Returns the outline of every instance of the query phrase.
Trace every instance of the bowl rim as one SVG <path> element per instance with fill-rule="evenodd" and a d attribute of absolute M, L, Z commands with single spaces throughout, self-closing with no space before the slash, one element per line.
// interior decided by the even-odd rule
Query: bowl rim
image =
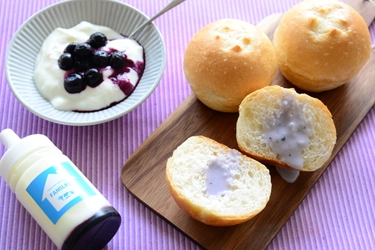
<path fill-rule="evenodd" d="M 86 2 L 91 4 L 95 2 L 109 2 L 121 5 L 131 10 L 146 19 L 145 20 L 150 18 L 140 10 L 126 3 L 116 0 L 64 0 L 59 2 L 49 5 L 33 14 L 24 21 L 13 34 L 12 39 L 9 41 L 5 57 L 5 74 L 8 85 L 16 99 L 28 110 L 35 115 L 45 120 L 59 124 L 74 126 L 86 126 L 104 123 L 117 119 L 131 112 L 144 102 L 154 91 L 159 84 L 164 73 L 166 65 L 166 46 L 162 35 L 157 26 L 152 22 L 150 25 L 159 38 L 162 54 L 162 58 L 160 62 L 160 68 L 156 77 L 153 81 L 153 83 L 134 104 L 120 112 L 115 113 L 115 115 L 110 115 L 105 117 L 97 116 L 89 121 L 86 120 L 82 121 L 61 120 L 58 118 L 49 116 L 39 112 L 30 107 L 26 100 L 23 99 L 21 94 L 18 93 L 17 90 L 12 81 L 11 72 L 11 68 L 8 62 L 17 40 L 22 35 L 20 35 L 28 24 L 35 19 L 54 8 L 58 8 L 66 4 L 76 4 L 73 2 Z M 96 113 L 104 111 L 112 108 L 110 107 L 103 110 L 85 113 L 73 112 L 79 114 Z M 57 113 L 74 113 L 71 111 L 64 111 L 55 109 Z M 137 41 L 137 36 L 143 32 L 141 31 L 133 37 Z M 127 100 L 126 99 L 115 105 L 116 106 Z M 142 78 L 141 78 L 137 86 L 142 83 Z M 49 103 L 42 95 L 39 96 Z M 146 49 L 144 46 L 145 52 L 144 51 L 146 57 Z M 136 91 L 137 87 L 133 90 Z"/>

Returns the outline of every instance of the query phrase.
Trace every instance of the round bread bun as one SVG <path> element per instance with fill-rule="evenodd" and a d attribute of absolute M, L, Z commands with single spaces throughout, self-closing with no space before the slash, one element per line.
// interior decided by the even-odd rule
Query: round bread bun
<path fill-rule="evenodd" d="M 268 37 L 259 29 L 248 22 L 232 19 L 222 19 L 209 24 L 198 31 L 188 44 L 185 55 L 183 64 L 185 76 L 192 90 L 200 101 L 210 108 L 222 112 L 238 112 L 239 105 L 245 96 L 250 93 L 265 86 L 270 85 L 276 75 L 277 69 L 276 55 L 272 44 Z"/>
<path fill-rule="evenodd" d="M 189 215 L 201 222 L 213 226 L 228 226 L 242 223 L 252 218 L 264 209 L 270 197 L 271 191 L 271 178 L 268 169 L 260 163 L 244 155 L 237 151 L 206 137 L 200 136 L 192 136 L 175 149 L 172 156 L 168 159 L 166 167 L 166 179 L 171 193 L 178 206 Z"/>
<path fill-rule="evenodd" d="M 321 101 L 306 94 L 299 94 L 293 89 L 289 89 L 278 86 L 269 86 L 249 94 L 242 102 L 239 109 L 239 116 L 236 127 L 236 137 L 238 145 L 241 151 L 247 155 L 261 162 L 288 169 L 300 171 L 314 171 L 320 168 L 330 157 L 336 141 L 336 129 L 330 111 Z"/>
<path fill-rule="evenodd" d="M 337 0 L 306 0 L 292 7 L 282 18 L 279 25 L 274 34 L 274 38 L 273 42 L 277 57 L 279 67 L 283 75 L 293 84 L 301 89 L 313 92 L 320 92 L 336 88 L 344 84 L 353 78 L 365 64 L 369 58 L 371 53 L 371 37 L 367 26 L 364 20 L 357 11 L 348 5 Z"/>

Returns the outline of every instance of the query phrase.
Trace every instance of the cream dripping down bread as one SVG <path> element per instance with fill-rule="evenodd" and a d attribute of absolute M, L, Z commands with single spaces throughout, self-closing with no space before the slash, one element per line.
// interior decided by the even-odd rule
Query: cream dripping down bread
<path fill-rule="evenodd" d="M 197 32 L 190 41 L 186 50 L 183 65 L 185 76 L 192 90 L 201 102 L 212 109 L 223 112 L 238 112 L 239 105 L 246 95 L 258 89 L 271 84 L 277 72 L 277 65 L 275 51 L 270 40 L 261 30 L 249 23 L 244 21 L 233 19 L 221 19 L 207 25 Z"/>
<path fill-rule="evenodd" d="M 336 142 L 336 129 L 329 110 L 320 100 L 305 94 L 299 94 L 293 89 L 289 89 L 278 86 L 267 86 L 248 95 L 242 102 L 239 109 L 239 116 L 236 127 L 236 137 L 238 145 L 242 152 L 263 163 L 267 163 L 279 167 L 301 171 L 314 171 L 323 166 L 330 156 Z"/>
<path fill-rule="evenodd" d="M 278 64 L 282 73 L 292 84 L 301 89 L 313 92 L 320 92 L 336 88 L 344 84 L 357 75 L 360 70 L 365 64 L 369 58 L 371 53 L 371 39 L 369 31 L 365 21 L 359 13 L 347 4 L 337 0 L 306 0 L 296 5 L 287 11 L 281 20 L 277 29 L 275 30 L 273 42 L 277 57 Z"/>
<path fill-rule="evenodd" d="M 268 169 L 262 164 L 246 156 L 235 149 L 231 149 L 226 146 L 206 137 L 200 136 L 192 136 L 175 149 L 172 156 L 168 159 L 166 167 L 166 179 L 171 193 L 174 199 L 180 208 L 195 219 L 208 225 L 217 226 L 228 226 L 242 223 L 252 218 L 264 209 L 270 197 L 271 191 L 271 178 Z"/>

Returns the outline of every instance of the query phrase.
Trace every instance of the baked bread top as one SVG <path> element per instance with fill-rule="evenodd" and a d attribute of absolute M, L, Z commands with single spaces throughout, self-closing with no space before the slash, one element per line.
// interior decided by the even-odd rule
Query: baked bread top
<path fill-rule="evenodd" d="M 293 84 L 297 87 L 307 91 L 318 92 L 329 90 L 340 86 L 347 82 L 355 76 L 369 59 L 371 52 L 371 39 L 369 31 L 365 21 L 359 13 L 347 4 L 337 0 L 306 0 L 296 5 L 287 11 L 281 20 L 279 25 L 274 34 L 273 42 L 277 57 L 279 67 L 284 76 Z"/>
<path fill-rule="evenodd" d="M 209 107 L 215 110 L 225 112 L 238 112 L 239 105 L 246 95 L 260 88 L 271 84 L 277 72 L 277 65 L 275 52 L 272 43 L 262 31 L 248 22 L 234 19 L 220 19 L 204 27 L 195 34 L 188 44 L 185 54 L 183 65 L 185 76 L 191 88 L 199 100 Z"/>

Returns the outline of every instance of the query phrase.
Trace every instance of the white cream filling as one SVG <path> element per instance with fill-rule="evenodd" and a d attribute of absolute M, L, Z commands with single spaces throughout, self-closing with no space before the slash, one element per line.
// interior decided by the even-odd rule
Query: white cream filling
<path fill-rule="evenodd" d="M 206 194 L 210 196 L 216 196 L 221 195 L 227 191 L 231 191 L 231 184 L 233 177 L 234 173 L 236 173 L 239 159 L 239 152 L 235 150 L 231 150 L 225 157 L 217 157 L 211 160 L 208 164 L 206 171 Z"/>
<path fill-rule="evenodd" d="M 293 95 L 286 94 L 279 103 L 280 107 L 278 111 L 270 117 L 266 117 L 264 122 L 265 126 L 263 134 L 263 137 L 266 142 L 272 149 L 276 153 L 278 158 L 289 166 L 298 171 L 302 169 L 304 164 L 304 160 L 302 156 L 302 151 L 308 147 L 310 142 L 309 138 L 312 132 L 312 125 L 305 118 L 305 103 L 297 101 Z"/>

